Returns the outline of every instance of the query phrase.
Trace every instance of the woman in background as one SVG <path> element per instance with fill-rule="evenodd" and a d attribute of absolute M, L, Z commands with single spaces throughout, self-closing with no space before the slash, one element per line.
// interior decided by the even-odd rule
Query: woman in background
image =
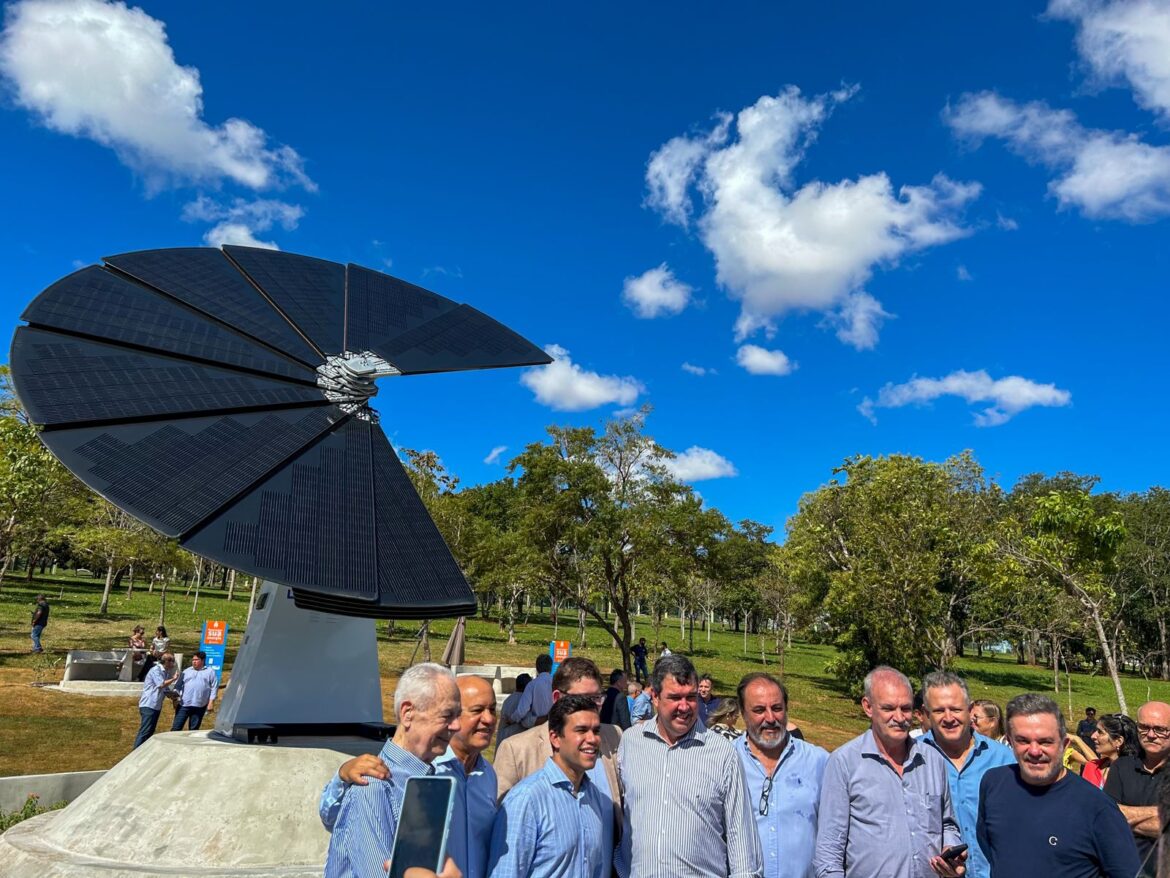
<path fill-rule="evenodd" d="M 737 698 L 728 697 L 723 699 L 719 707 L 709 715 L 709 729 L 721 735 L 729 740 L 734 740 L 743 734 L 743 730 L 739 728 L 741 716 Z"/>
<path fill-rule="evenodd" d="M 984 699 L 972 701 L 971 721 L 974 731 L 1000 743 L 1007 743 L 1004 724 L 1001 710 L 996 702 Z"/>
<path fill-rule="evenodd" d="M 1140 758 L 1142 754 L 1140 739 L 1136 724 L 1131 718 L 1122 714 L 1108 714 L 1099 718 L 1096 730 L 1091 736 L 1096 748 L 1097 758 L 1089 760 L 1082 769 L 1082 777 L 1099 788 L 1103 788 L 1111 766 L 1122 756 L 1133 755 Z"/>

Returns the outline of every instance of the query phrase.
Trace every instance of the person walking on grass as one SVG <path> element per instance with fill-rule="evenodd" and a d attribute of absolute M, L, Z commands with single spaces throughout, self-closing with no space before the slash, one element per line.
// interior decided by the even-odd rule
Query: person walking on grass
<path fill-rule="evenodd" d="M 37 654 L 44 652 L 41 642 L 41 637 L 49 619 L 50 613 L 50 607 L 44 594 L 38 594 L 31 618 L 31 629 L 32 653 Z"/>

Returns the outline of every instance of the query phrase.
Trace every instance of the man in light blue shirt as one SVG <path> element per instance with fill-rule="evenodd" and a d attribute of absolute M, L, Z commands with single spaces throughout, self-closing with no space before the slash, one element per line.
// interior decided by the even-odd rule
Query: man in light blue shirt
<path fill-rule="evenodd" d="M 480 755 L 489 746 L 496 725 L 495 694 L 490 683 L 478 676 L 467 675 L 457 678 L 461 707 L 459 729 L 452 736 L 447 751 L 432 762 L 434 774 L 450 776 L 456 780 L 455 795 L 448 841 L 448 852 L 464 878 L 485 878 L 489 843 L 497 807 L 497 780 L 494 768 Z M 319 804 L 319 814 L 326 829 L 332 830 L 349 784 L 365 785 L 367 781 L 360 774 L 385 780 L 393 774 L 378 757 L 360 756 L 345 762 L 323 791 Z"/>
<path fill-rule="evenodd" d="M 184 670 L 175 688 L 179 696 L 179 705 L 170 731 L 181 731 L 186 722 L 191 732 L 199 729 L 206 712 L 214 702 L 218 687 L 218 677 L 213 669 L 205 666 L 206 654 L 202 651 L 197 651 L 192 655 L 191 666 Z"/>
<path fill-rule="evenodd" d="M 535 664 L 537 675 L 525 688 L 515 712 L 516 718 L 525 729 L 544 723 L 553 703 L 552 692 L 552 658 L 547 653 L 537 656 Z"/>
<path fill-rule="evenodd" d="M 735 740 L 734 746 L 744 770 L 749 799 L 752 804 L 763 854 L 764 878 L 812 878 L 821 782 L 829 754 L 823 749 L 791 736 L 787 731 L 787 690 L 781 681 L 766 673 L 752 673 L 743 678 L 738 687 L 737 696 L 747 732 Z"/>
<path fill-rule="evenodd" d="M 174 685 L 178 678 L 175 668 L 175 659 L 172 653 L 166 652 L 162 655 L 161 664 L 154 665 L 146 675 L 139 703 L 140 727 L 132 748 L 136 749 L 154 734 L 168 687 Z"/>
<path fill-rule="evenodd" d="M 650 718 L 653 714 L 653 710 L 650 692 L 645 689 L 641 689 L 637 696 L 633 700 L 630 711 L 632 725 Z"/>
<path fill-rule="evenodd" d="M 502 802 L 493 830 L 489 857 L 491 878 L 609 878 L 612 867 L 613 839 L 612 808 L 587 773 L 597 764 L 601 741 L 599 706 L 588 696 L 564 695 L 552 706 L 548 719 L 549 738 L 553 753 L 542 769 L 513 786 Z"/>
<path fill-rule="evenodd" d="M 979 808 L 979 791 L 983 775 L 991 768 L 1013 764 L 1017 761 L 1009 748 L 973 731 L 970 716 L 970 696 L 964 679 L 951 672 L 938 670 L 924 677 L 922 687 L 924 711 L 930 727 L 923 740 L 936 748 L 944 756 L 953 809 L 964 841 L 969 844 L 967 874 L 973 878 L 990 878 L 990 865 L 979 845 L 976 833 Z"/>
<path fill-rule="evenodd" d="M 862 707 L 872 724 L 869 730 L 832 753 L 826 765 L 818 814 L 818 831 L 814 861 L 817 878 L 956 878 L 967 854 L 959 854 L 953 863 L 943 859 L 940 852 L 963 842 L 952 809 L 944 759 L 935 747 L 909 737 L 913 714 L 913 688 L 904 674 L 882 665 L 867 674 Z"/>
<path fill-rule="evenodd" d="M 396 733 L 379 754 L 389 771 L 389 779 L 371 778 L 368 784 L 350 787 L 341 800 L 328 850 L 324 878 L 366 878 L 382 874 L 385 861 L 389 858 L 407 780 L 411 777 L 434 774 L 433 762 L 447 751 L 452 736 L 460 727 L 461 712 L 459 691 L 450 670 L 438 664 L 426 663 L 412 666 L 402 675 L 395 693 Z"/>

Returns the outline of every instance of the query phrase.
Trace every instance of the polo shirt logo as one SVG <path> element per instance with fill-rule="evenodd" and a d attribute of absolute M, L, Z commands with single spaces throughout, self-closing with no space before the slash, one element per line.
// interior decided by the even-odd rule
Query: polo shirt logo
<path fill-rule="evenodd" d="M 1050 836 L 1048 839 L 1048 843 L 1052 846 L 1056 846 L 1058 843 L 1058 837 L 1054 836 Z"/>

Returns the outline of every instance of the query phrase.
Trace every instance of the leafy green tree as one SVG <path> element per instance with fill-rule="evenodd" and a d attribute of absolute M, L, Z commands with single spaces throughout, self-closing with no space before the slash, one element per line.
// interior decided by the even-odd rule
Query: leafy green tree
<path fill-rule="evenodd" d="M 1111 581 L 1115 559 L 1126 534 L 1121 512 L 1105 508 L 1084 489 L 1077 486 L 1036 495 L 1030 489 L 1015 496 L 1012 511 L 1000 519 L 989 544 L 998 560 L 998 576 L 1011 588 L 1021 589 L 1027 581 L 1048 586 L 1031 592 L 1039 609 L 1051 613 L 1058 604 L 1055 596 L 1066 595 L 1077 607 L 1100 648 L 1123 714 L 1129 712 L 1119 675 L 1116 629 L 1111 632 L 1107 623 L 1118 607 L 1118 595 Z"/>

